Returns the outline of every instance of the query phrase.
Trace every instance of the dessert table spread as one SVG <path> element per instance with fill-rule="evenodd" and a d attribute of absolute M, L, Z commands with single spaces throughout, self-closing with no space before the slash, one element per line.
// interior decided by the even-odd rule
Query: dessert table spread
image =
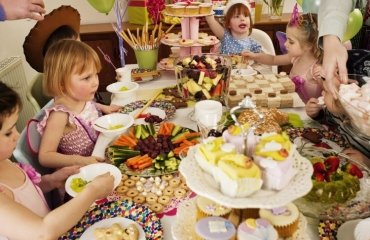
<path fill-rule="evenodd" d="M 136 95 L 136 99 L 132 100 L 148 100 L 160 89 L 175 86 L 176 84 L 176 79 L 174 71 L 161 71 L 161 75 L 160 78 L 150 81 L 140 83 L 140 87 Z M 190 117 L 194 107 L 189 107 L 187 108 L 177 109 L 174 117 L 171 121 L 179 125 L 195 130 L 197 129 L 197 125 Z M 177 215 L 172 215 L 164 213 L 164 214 L 161 220 L 163 226 L 164 238 L 166 240 L 174 239 L 171 232 L 171 227 L 175 221 Z M 107 146 L 112 140 L 100 134 L 92 155 L 101 157 L 105 157 L 105 150 Z M 319 239 L 318 228 L 318 220 L 307 218 L 307 226 L 306 230 L 307 232 L 306 236 L 309 236 L 309 239 L 314 240 Z M 299 98 L 294 98 L 295 103 L 294 106 L 300 106 L 300 107 L 281 109 L 284 111 L 299 114 L 303 121 L 310 121 L 304 110 L 304 105 Z M 271 68 L 269 67 L 258 65 L 251 66 L 261 73 L 271 73 Z M 116 99 L 112 96 L 110 103 L 120 105 L 120 100 Z M 128 68 L 132 69 L 137 67 L 136 63 L 131 65 L 127 65 Z"/>

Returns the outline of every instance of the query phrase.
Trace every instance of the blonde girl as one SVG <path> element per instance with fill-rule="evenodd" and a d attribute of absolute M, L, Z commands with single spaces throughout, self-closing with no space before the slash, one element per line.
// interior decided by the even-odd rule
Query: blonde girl
<path fill-rule="evenodd" d="M 50 47 L 45 55 L 44 66 L 44 74 L 43 87 L 46 94 L 54 98 L 54 102 L 52 106 L 45 110 L 45 116 L 40 122 L 37 127 L 42 136 L 39 153 L 39 161 L 42 166 L 52 168 L 58 168 L 73 165 L 85 165 L 105 160 L 101 158 L 91 156 L 98 134 L 92 127 L 92 122 L 101 115 L 99 107 L 93 100 L 99 84 L 98 73 L 101 69 L 101 65 L 98 57 L 95 51 L 85 43 L 73 40 L 61 40 Z"/>
<path fill-rule="evenodd" d="M 262 51 L 262 47 L 258 42 L 253 39 L 249 37 L 253 28 L 253 24 L 250 11 L 250 7 L 248 2 L 244 0 L 230 0 L 226 6 L 224 13 L 225 15 L 224 20 L 225 22 L 223 27 L 212 15 L 205 18 L 211 30 L 215 35 L 216 37 L 220 39 L 221 43 L 220 54 L 226 54 L 231 55 L 236 54 L 240 55 L 244 51 L 248 51 L 252 52 L 257 53 Z"/>
<path fill-rule="evenodd" d="M 106 197 L 113 189 L 113 184 L 114 178 L 110 174 L 106 174 L 99 176 L 87 185 L 83 191 L 73 199 L 52 211 L 50 211 L 43 194 L 50 191 L 55 188 L 63 186 L 67 177 L 78 172 L 78 166 L 72 166 L 63 168 L 51 174 L 41 176 L 30 166 L 26 164 L 17 164 L 9 160 L 16 146 L 19 136 L 19 134 L 15 126 L 21 109 L 21 104 L 18 94 L 4 84 L 0 82 L 0 239 L 56 239 L 77 223 L 95 200 Z"/>
<path fill-rule="evenodd" d="M 286 32 L 287 38 L 285 45 L 287 50 L 287 54 L 275 56 L 262 53 L 243 52 L 242 55 L 263 64 L 272 65 L 288 65 L 293 64 L 291 71 L 289 75 L 296 87 L 296 91 L 305 103 L 311 98 L 316 98 L 320 96 L 322 91 L 322 84 L 320 76 L 320 63 L 322 59 L 322 50 L 317 45 L 318 34 L 317 19 L 315 14 L 305 14 L 298 17 L 298 10 L 295 8 L 290 21 L 287 26 Z"/>

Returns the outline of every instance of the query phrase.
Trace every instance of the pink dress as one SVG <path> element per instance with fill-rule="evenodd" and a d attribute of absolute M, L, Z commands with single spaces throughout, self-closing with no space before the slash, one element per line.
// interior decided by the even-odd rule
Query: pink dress
<path fill-rule="evenodd" d="M 60 153 L 70 155 L 91 156 L 99 133 L 95 131 L 92 126 L 94 120 L 98 118 L 101 114 L 97 108 L 94 102 L 87 102 L 83 110 L 80 114 L 76 115 L 68 110 L 62 105 L 55 105 L 50 108 L 45 109 L 45 115 L 43 119 L 37 124 L 37 129 L 42 136 L 49 117 L 52 111 L 60 111 L 68 113 L 69 117 L 69 122 L 77 127 L 75 130 L 68 133 L 64 134 L 60 140 L 59 146 L 57 151 Z"/>
<path fill-rule="evenodd" d="M 25 182 L 20 186 L 16 188 L 12 188 L 6 184 L 0 183 L 0 187 L 4 187 L 8 189 L 12 192 L 14 197 L 14 201 L 22 205 L 30 210 L 39 216 L 42 217 L 46 216 L 50 210 L 42 192 L 40 188 L 36 184 L 36 183 L 31 180 L 31 176 L 35 176 L 36 171 L 29 165 L 23 168 L 27 169 L 25 170 L 21 168 L 23 167 L 19 167 L 25 176 Z"/>
<path fill-rule="evenodd" d="M 308 67 L 306 72 L 302 74 L 297 74 L 291 71 L 290 73 L 290 77 L 295 85 L 295 90 L 298 94 L 304 103 L 308 103 L 306 102 L 311 98 L 317 98 L 321 96 L 322 90 L 323 90 L 321 86 L 317 81 L 313 79 L 312 71 L 314 66 L 315 66 L 316 62 L 315 62 L 310 66 Z M 293 58 L 292 61 L 293 66 L 296 62 L 298 58 Z"/>

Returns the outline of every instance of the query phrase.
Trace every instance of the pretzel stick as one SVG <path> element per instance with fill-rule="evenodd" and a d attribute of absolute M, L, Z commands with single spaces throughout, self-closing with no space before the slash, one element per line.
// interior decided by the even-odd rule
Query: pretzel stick
<path fill-rule="evenodd" d="M 151 41 L 152 45 L 156 44 L 155 43 L 154 40 L 155 42 L 155 35 L 158 25 L 156 24 L 154 29 L 152 30 Z"/>
<path fill-rule="evenodd" d="M 172 24 L 167 30 L 165 33 L 165 34 L 169 33 L 176 24 Z"/>
<path fill-rule="evenodd" d="M 135 45 L 131 40 L 126 34 L 124 31 L 120 31 L 122 32 L 119 32 L 120 36 L 134 49 L 135 49 Z"/>
<path fill-rule="evenodd" d="M 139 31 L 140 31 L 138 27 L 136 30 L 136 36 L 139 42 L 141 42 L 140 39 L 141 41 L 140 37 L 140 35 Z"/>
<path fill-rule="evenodd" d="M 137 119 L 143 111 L 147 109 L 158 96 L 162 91 L 162 89 L 161 89 L 156 93 L 155 94 L 151 99 L 138 111 L 134 117 L 134 119 Z"/>
<path fill-rule="evenodd" d="M 147 44 L 145 42 L 145 25 L 143 25 L 142 29 L 142 33 L 141 38 L 143 45 Z"/>
<path fill-rule="evenodd" d="M 130 30 L 128 28 L 127 30 L 128 34 L 134 43 L 137 43 L 140 48 L 140 44 L 136 41 L 134 40 L 136 40 L 134 36 L 132 35 Z M 134 48 L 137 49 L 137 48 L 138 47 Z"/>

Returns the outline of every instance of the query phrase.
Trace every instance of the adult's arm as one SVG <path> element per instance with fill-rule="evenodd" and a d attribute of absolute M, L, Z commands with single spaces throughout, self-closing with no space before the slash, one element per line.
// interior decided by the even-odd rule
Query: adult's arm
<path fill-rule="evenodd" d="M 36 20 L 42 20 L 44 19 L 43 15 L 45 12 L 44 6 L 45 7 L 43 0 L 0 0 L 0 21 L 8 20 L 12 20 L 23 19 L 28 18 Z"/>

